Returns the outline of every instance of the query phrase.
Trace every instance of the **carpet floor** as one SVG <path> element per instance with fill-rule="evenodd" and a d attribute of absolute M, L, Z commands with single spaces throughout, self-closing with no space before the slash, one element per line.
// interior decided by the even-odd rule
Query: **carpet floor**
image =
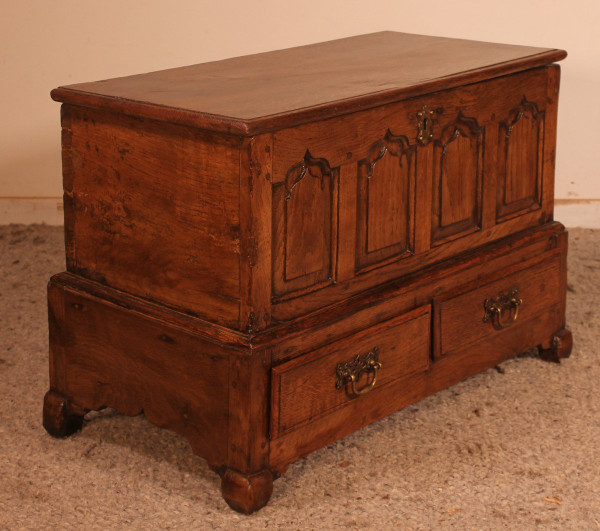
<path fill-rule="evenodd" d="M 271 504 L 249 518 L 232 512 L 219 495 L 219 479 L 179 436 L 153 426 L 142 417 L 127 418 L 109 410 L 88 415 L 83 431 L 65 440 L 54 440 L 41 427 L 41 400 L 48 386 L 45 285 L 51 274 L 64 270 L 61 228 L 44 226 L 0 226 L 0 529 L 257 529 L 268 528 L 303 529 L 363 528 L 368 529 L 600 529 L 600 316 L 596 305 L 600 299 L 600 231 L 577 229 L 570 231 L 568 318 L 576 342 L 572 357 L 558 365 L 525 356 L 505 363 L 413 405 L 293 464 L 284 477 L 276 481 Z"/>

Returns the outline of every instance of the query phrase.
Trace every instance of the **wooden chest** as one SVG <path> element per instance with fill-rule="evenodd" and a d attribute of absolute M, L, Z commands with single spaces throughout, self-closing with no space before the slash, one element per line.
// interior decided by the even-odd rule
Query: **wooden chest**
<path fill-rule="evenodd" d="M 557 361 L 571 352 L 571 334 L 565 327 L 567 233 L 553 218 L 554 169 L 559 67 L 553 63 L 567 56 L 563 51 L 384 32 L 286 50 L 56 89 L 51 96 L 61 103 L 67 272 L 54 276 L 49 283 L 50 387 L 44 402 L 44 426 L 54 436 L 65 436 L 80 428 L 85 412 L 109 406 L 129 416 L 144 413 L 151 422 L 177 431 L 222 477 L 222 495 L 234 509 L 248 513 L 262 507 L 271 496 L 273 480 L 294 460 L 396 410 L 526 350 L 539 346 L 542 358 Z"/>

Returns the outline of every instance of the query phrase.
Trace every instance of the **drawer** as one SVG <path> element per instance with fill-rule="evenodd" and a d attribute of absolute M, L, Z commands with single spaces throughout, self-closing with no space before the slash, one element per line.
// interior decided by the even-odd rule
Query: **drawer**
<path fill-rule="evenodd" d="M 272 373 L 272 394 L 271 437 L 276 437 L 324 414 L 358 401 L 364 404 L 363 415 L 377 404 L 379 391 L 392 382 L 428 369 L 430 362 L 431 312 L 427 305 L 352 335 L 273 368 Z"/>
<path fill-rule="evenodd" d="M 520 328 L 548 313 L 562 301 L 562 288 L 561 260 L 558 254 L 548 260 L 475 288 L 463 288 L 434 300 L 434 357 L 438 358 L 458 351 L 473 343 L 496 337 L 501 341 L 510 341 L 511 331 Z"/>

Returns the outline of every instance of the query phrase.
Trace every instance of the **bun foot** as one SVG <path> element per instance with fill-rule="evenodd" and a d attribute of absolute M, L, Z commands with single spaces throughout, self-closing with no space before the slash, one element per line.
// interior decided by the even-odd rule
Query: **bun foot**
<path fill-rule="evenodd" d="M 568 358 L 571 353 L 573 344 L 572 333 L 568 328 L 564 328 L 555 334 L 552 338 L 550 348 L 546 349 L 540 348 L 539 353 L 541 359 L 550 362 L 559 363 L 561 358 Z"/>
<path fill-rule="evenodd" d="M 71 435 L 81 429 L 83 421 L 84 412 L 72 404 L 64 397 L 55 391 L 51 390 L 46 393 L 44 398 L 43 415 L 43 426 L 50 435 L 57 438 L 62 438 Z"/>
<path fill-rule="evenodd" d="M 245 475 L 230 469 L 226 469 L 222 476 L 221 485 L 221 489 L 223 497 L 230 507 L 236 511 L 245 514 L 250 514 L 258 510 L 267 504 L 271 496 L 273 488 L 273 474 L 268 470 L 263 470 L 258 473 L 250 475 Z"/>

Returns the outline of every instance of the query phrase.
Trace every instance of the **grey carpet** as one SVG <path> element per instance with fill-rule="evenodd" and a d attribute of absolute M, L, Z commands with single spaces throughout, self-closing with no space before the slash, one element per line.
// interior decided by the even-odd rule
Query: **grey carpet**
<path fill-rule="evenodd" d="M 568 317 L 575 339 L 574 355 L 559 366 L 524 357 L 501 364 L 501 372 L 493 369 L 407 408 L 293 464 L 283 479 L 277 480 L 270 505 L 249 518 L 232 512 L 219 495 L 219 480 L 202 459 L 195 458 L 184 439 L 149 424 L 143 417 L 127 418 L 110 411 L 90 415 L 82 432 L 66 440 L 53 440 L 41 427 L 41 403 L 48 385 L 45 286 L 50 275 L 64 269 L 61 229 L 42 226 L 3 226 L 0 235 L 0 529 L 116 528 L 151 529 L 373 528 L 430 529 L 600 529 L 600 315 L 600 231 L 571 230 Z"/>

